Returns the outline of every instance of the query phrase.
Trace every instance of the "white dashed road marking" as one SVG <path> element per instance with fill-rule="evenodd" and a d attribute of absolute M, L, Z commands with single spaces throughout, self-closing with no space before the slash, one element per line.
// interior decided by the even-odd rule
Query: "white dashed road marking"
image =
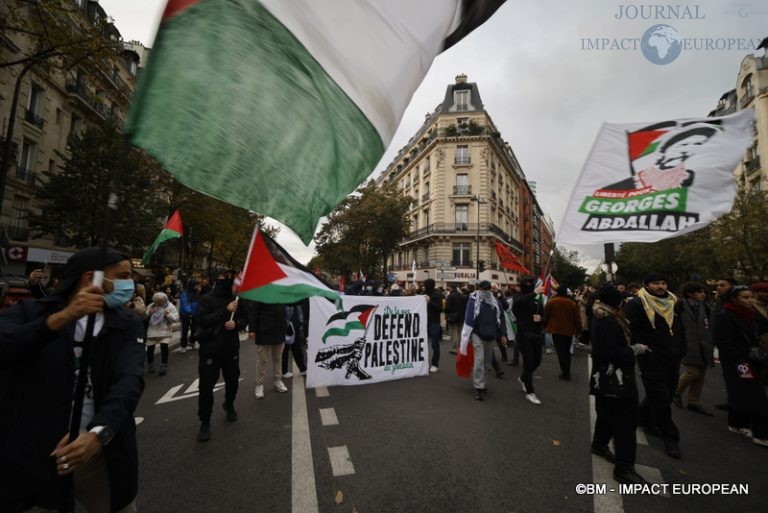
<path fill-rule="evenodd" d="M 320 412 L 321 420 L 323 426 L 327 426 L 338 425 L 339 423 L 338 419 L 335 412 L 334 408 L 322 408 L 318 411 Z"/>
<path fill-rule="evenodd" d="M 328 451 L 332 469 L 333 476 L 336 477 L 347 475 L 352 475 L 355 473 L 347 447 L 346 445 L 338 447 L 329 447 Z"/>
<path fill-rule="evenodd" d="M 315 479 L 306 402 L 304 377 L 300 375 L 299 370 L 294 362 L 293 367 L 294 381 L 292 389 L 292 443 L 291 458 L 292 470 L 291 475 L 292 479 L 291 488 L 291 513 L 315 513 L 319 511 Z"/>
<path fill-rule="evenodd" d="M 318 387 L 315 389 L 316 393 L 316 397 L 329 397 L 329 392 L 327 387 Z"/>

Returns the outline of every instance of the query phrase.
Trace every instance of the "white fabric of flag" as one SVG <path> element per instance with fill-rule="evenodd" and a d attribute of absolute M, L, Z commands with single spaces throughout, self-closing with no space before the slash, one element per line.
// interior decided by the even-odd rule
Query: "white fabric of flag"
<path fill-rule="evenodd" d="M 734 171 L 745 151 L 754 141 L 754 109 L 747 109 L 732 115 L 716 118 L 672 120 L 653 123 L 604 124 L 590 153 L 572 194 L 556 239 L 558 243 L 589 244 L 612 242 L 651 242 L 692 232 L 704 227 L 732 209 L 736 188 Z"/>

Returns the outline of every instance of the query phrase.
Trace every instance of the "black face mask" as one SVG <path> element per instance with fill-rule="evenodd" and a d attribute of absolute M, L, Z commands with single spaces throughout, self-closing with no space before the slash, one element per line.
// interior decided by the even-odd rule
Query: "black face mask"
<path fill-rule="evenodd" d="M 232 287 L 235 280 L 230 278 L 228 279 L 215 279 L 215 287 L 218 292 L 226 292 L 231 293 Z"/>

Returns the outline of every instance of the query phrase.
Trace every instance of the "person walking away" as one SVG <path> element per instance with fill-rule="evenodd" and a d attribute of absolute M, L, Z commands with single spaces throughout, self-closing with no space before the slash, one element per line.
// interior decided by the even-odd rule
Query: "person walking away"
<path fill-rule="evenodd" d="M 713 317 L 712 310 L 706 302 L 706 289 L 702 284 L 694 282 L 685 283 L 682 289 L 683 298 L 679 299 L 676 305 L 676 311 L 682 322 L 687 347 L 685 355 L 682 360 L 682 370 L 672 402 L 679 408 L 683 408 L 682 395 L 688 388 L 687 409 L 708 416 L 714 416 L 700 404 L 701 393 L 704 385 L 707 368 L 714 367 L 714 347 L 712 337 Z"/>
<path fill-rule="evenodd" d="M 464 316 L 466 308 L 466 303 L 464 295 L 460 292 L 454 283 L 449 286 L 449 293 L 446 299 L 445 313 L 446 323 L 448 328 L 451 344 L 450 354 L 457 354 L 461 338 L 461 332 L 464 322 Z"/>
<path fill-rule="evenodd" d="M 188 349 L 194 349 L 194 345 L 196 341 L 194 335 L 195 330 L 194 319 L 196 313 L 199 305 L 199 299 L 200 285 L 196 280 L 191 279 L 187 283 L 187 285 L 181 292 L 179 296 L 179 311 L 181 322 L 180 345 L 180 351 L 185 354 Z"/>
<path fill-rule="evenodd" d="M 719 350 L 721 365 L 729 403 L 728 422 L 729 431 L 749 437 L 755 443 L 768 448 L 768 401 L 762 370 L 766 364 L 766 353 L 758 346 L 752 290 L 743 285 L 735 285 L 723 296 L 723 309 L 714 317 L 714 341 Z"/>
<path fill-rule="evenodd" d="M 286 306 L 286 319 L 288 323 L 286 331 L 286 337 L 281 359 L 282 363 L 282 377 L 287 379 L 293 377 L 290 365 L 291 354 L 296 363 L 301 375 L 306 375 L 306 365 L 303 351 L 305 338 L 305 318 L 303 308 L 300 302 L 295 304 Z"/>
<path fill-rule="evenodd" d="M 571 348 L 573 337 L 581 333 L 582 328 L 579 308 L 575 301 L 568 296 L 568 287 L 562 284 L 556 291 L 556 296 L 550 299 L 545 306 L 545 316 L 547 320 L 545 330 L 552 335 L 561 371 L 559 378 L 566 381 L 571 381 Z"/>
<path fill-rule="evenodd" d="M 666 454 L 675 459 L 680 459 L 679 431 L 672 419 L 671 405 L 672 397 L 678 382 L 678 373 L 681 360 L 686 348 L 682 323 L 675 311 L 676 297 L 667 290 L 667 279 L 659 273 L 651 272 L 643 278 L 643 287 L 638 292 L 637 297 L 624 305 L 624 312 L 629 323 L 633 344 L 644 344 L 652 350 L 638 356 L 637 360 L 646 395 L 640 405 L 640 423 L 649 433 L 663 438 Z"/>
<path fill-rule="evenodd" d="M 440 343 L 442 336 L 442 331 L 440 319 L 440 315 L 442 311 L 442 298 L 439 292 L 435 290 L 435 280 L 429 278 L 424 281 L 424 292 L 427 302 L 427 321 L 428 335 L 431 342 L 432 351 L 431 364 L 429 372 L 434 373 L 439 370 L 440 350 Z"/>
<path fill-rule="evenodd" d="M 520 292 L 513 300 L 513 313 L 516 319 L 518 330 L 516 338 L 523 361 L 523 370 L 521 375 L 518 379 L 527 400 L 533 404 L 540 406 L 541 402 L 535 394 L 533 379 L 533 374 L 542 362 L 543 328 L 545 322 L 544 309 L 539 295 L 544 292 L 544 287 L 535 288 L 535 282 L 533 278 L 528 277 L 521 279 Z"/>
<path fill-rule="evenodd" d="M 472 342 L 474 356 L 472 380 L 474 389 L 475 399 L 482 401 L 487 393 L 487 380 L 488 366 L 492 359 L 496 344 L 499 339 L 506 345 L 506 325 L 499 302 L 492 292 L 490 282 L 482 281 L 478 286 L 478 290 L 469 296 L 465 314 L 465 322 L 462 330 L 460 352 L 466 356 L 468 344 Z"/>
<path fill-rule="evenodd" d="M 753 305 L 756 311 L 755 321 L 758 341 L 758 345 L 768 354 L 768 282 L 757 282 L 750 285 L 754 296 Z M 763 379 L 768 382 L 768 365 L 763 365 Z"/>
<path fill-rule="evenodd" d="M 199 378 L 198 417 L 201 423 L 197 441 L 204 442 L 211 438 L 210 422 L 213 405 L 213 389 L 220 375 L 225 379 L 225 396 L 223 407 L 226 413 L 226 419 L 231 422 L 236 421 L 238 417 L 234 404 L 238 389 L 240 372 L 239 363 L 239 354 L 240 342 L 238 332 L 244 330 L 248 321 L 246 300 L 237 300 L 232 291 L 235 274 L 234 270 L 228 270 L 217 274 L 212 292 L 200 298 L 197 312 L 195 318 L 197 342 L 201 345 L 198 352 L 199 360 L 198 364 Z"/>
<path fill-rule="evenodd" d="M 0 512 L 17 513 L 37 507 L 50 511 L 58 508 L 66 491 L 63 476 L 72 476 L 74 497 L 90 513 L 111 512 L 126 513 L 135 511 L 139 470 L 134 413 L 143 391 L 144 329 L 140 318 L 124 306 L 132 297 L 134 288 L 129 258 L 112 249 L 107 249 L 103 260 L 101 248 L 86 248 L 67 259 L 59 288 L 45 298 L 21 300 L 0 315 L 0 489 Z M 69 428 L 75 387 L 89 313 L 95 315 L 89 370 L 79 432 L 74 440 L 69 440 Z M 102 288 L 92 283 L 94 272 L 103 262 L 104 280 Z"/>
<path fill-rule="evenodd" d="M 613 477 L 621 484 L 646 484 L 645 480 L 637 474 L 634 467 L 636 456 L 636 434 L 638 407 L 638 393 L 635 381 L 635 356 L 649 351 L 648 347 L 642 344 L 630 345 L 631 337 L 628 324 L 621 310 L 623 295 L 612 286 L 605 286 L 598 292 L 598 300 L 594 302 L 591 339 L 592 345 L 592 371 L 590 377 L 590 394 L 595 396 L 596 417 L 591 452 L 614 464 Z M 613 438 L 615 453 L 611 451 L 608 445 Z"/>
<path fill-rule="evenodd" d="M 254 392 L 256 399 L 264 399 L 264 385 L 266 378 L 267 364 L 271 364 L 272 377 L 275 390 L 281 394 L 289 391 L 282 380 L 282 355 L 288 329 L 288 320 L 286 316 L 286 304 L 270 304 L 253 301 L 250 306 L 249 313 L 249 337 L 257 345 L 256 386 Z"/>
<path fill-rule="evenodd" d="M 171 340 L 172 332 L 172 324 L 179 321 L 179 315 L 174 305 L 170 301 L 165 293 L 158 292 L 153 295 L 153 302 L 148 309 L 149 322 L 147 332 L 147 362 L 148 368 L 147 373 L 155 373 L 154 358 L 155 346 L 160 344 L 161 354 L 161 363 L 159 371 L 159 375 L 165 375 L 167 371 L 167 367 L 169 359 L 169 344 Z"/>

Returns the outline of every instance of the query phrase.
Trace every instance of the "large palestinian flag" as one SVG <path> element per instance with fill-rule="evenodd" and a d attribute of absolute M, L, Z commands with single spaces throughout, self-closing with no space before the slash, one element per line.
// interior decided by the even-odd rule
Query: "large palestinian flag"
<path fill-rule="evenodd" d="M 137 92 L 127 126 L 133 143 L 149 152 L 183 184 L 224 201 L 275 218 L 292 228 L 308 244 L 321 217 L 329 212 L 371 173 L 388 145 L 413 94 L 436 56 L 489 18 L 505 0 L 169 0 L 153 50 Z"/>
<path fill-rule="evenodd" d="M 336 300 L 340 293 L 334 290 L 312 274 L 308 269 L 295 260 L 278 244 L 271 238 L 256 229 L 252 238 L 248 254 L 242 276 L 238 295 L 246 299 L 268 303 L 291 304 L 312 296 L 320 296 Z"/>

